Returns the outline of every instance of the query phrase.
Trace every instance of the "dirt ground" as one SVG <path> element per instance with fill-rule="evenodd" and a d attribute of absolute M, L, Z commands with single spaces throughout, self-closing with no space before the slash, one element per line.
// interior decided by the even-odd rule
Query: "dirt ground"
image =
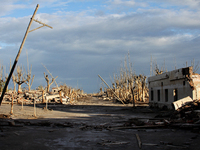
<path fill-rule="evenodd" d="M 200 138 L 199 133 L 199 129 L 182 129 L 169 127 L 145 128 L 135 128 L 129 125 L 131 119 L 139 118 L 144 122 L 155 118 L 160 112 L 152 109 L 146 106 L 140 106 L 133 108 L 131 104 L 125 105 L 117 103 L 113 103 L 110 101 L 104 101 L 95 97 L 89 97 L 78 101 L 73 104 L 62 105 L 60 104 L 48 104 L 48 110 L 44 109 L 46 105 L 38 104 L 36 106 L 36 117 L 34 117 L 34 109 L 33 105 L 24 105 L 22 111 L 22 106 L 15 104 L 14 107 L 14 115 L 9 116 L 11 106 L 8 104 L 1 104 L 0 109 L 1 118 L 0 121 L 0 149 L 3 150 L 23 150 L 27 149 L 32 150 L 38 149 L 57 150 L 73 149 L 77 150 L 82 149 L 92 150 L 111 149 L 122 150 L 120 149 L 133 150 L 141 149 L 146 150 L 158 150 L 162 149 L 167 150 L 177 150 L 181 149 L 194 150 L 199 150 L 200 148 L 199 142 Z"/>

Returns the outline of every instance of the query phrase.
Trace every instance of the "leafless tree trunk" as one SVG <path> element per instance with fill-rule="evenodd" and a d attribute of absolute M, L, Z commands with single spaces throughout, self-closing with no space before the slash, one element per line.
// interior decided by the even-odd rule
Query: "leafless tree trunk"
<path fill-rule="evenodd" d="M 27 79 L 25 83 L 26 84 L 28 85 L 28 91 L 32 90 L 31 89 L 31 85 L 32 86 L 35 75 L 34 74 L 31 80 L 31 76 L 32 64 L 31 67 L 30 71 L 28 71 L 27 75 Z"/>
<path fill-rule="evenodd" d="M 142 75 L 136 76 L 138 75 L 134 75 L 136 74 L 132 72 L 132 65 L 130 61 L 130 59 L 129 52 L 128 55 L 128 59 L 129 61 L 127 61 L 127 56 L 125 59 L 124 64 L 120 69 L 120 71 L 119 76 L 115 75 L 114 74 L 114 79 L 116 86 L 117 87 L 115 91 L 119 96 L 119 97 L 124 99 L 124 101 L 132 102 L 134 107 L 137 100 L 138 101 L 144 101 L 147 94 L 146 86 L 146 82 L 145 81 L 146 77 Z M 158 70 L 156 70 L 160 73 L 163 73 Z M 114 85 L 113 88 L 114 90 Z M 129 66 L 128 64 L 129 62 Z"/>
<path fill-rule="evenodd" d="M 10 114 L 13 115 L 13 104 L 14 98 L 13 94 L 15 93 L 12 93 L 12 97 L 11 106 L 11 110 Z"/>
<path fill-rule="evenodd" d="M 191 66 L 193 67 L 193 71 L 195 74 L 198 70 L 200 66 L 198 61 L 196 65 L 195 64 L 195 60 L 194 58 L 191 62 Z"/>
<path fill-rule="evenodd" d="M 4 70 L 3 66 L 0 65 L 0 92 L 4 91 L 3 90 L 4 85 L 3 72 L 3 68 Z"/>
<path fill-rule="evenodd" d="M 23 98 L 21 98 L 22 107 L 21 110 L 23 110 Z"/>
<path fill-rule="evenodd" d="M 59 90 L 60 102 L 61 104 L 62 102 L 62 93 L 61 95 L 62 90 Z"/>
<path fill-rule="evenodd" d="M 34 117 L 36 117 L 36 100 L 34 98 Z"/>
<path fill-rule="evenodd" d="M 43 86 L 39 86 L 38 88 L 41 92 L 42 90 L 42 103 L 45 103 L 45 99 L 44 96 L 46 88 L 43 88 Z"/>
<path fill-rule="evenodd" d="M 44 92 L 46 90 L 42 90 L 42 103 L 45 103 Z"/>
<path fill-rule="evenodd" d="M 22 71 L 22 67 L 18 66 L 17 67 L 17 74 L 15 80 L 15 81 L 18 85 L 18 93 L 21 93 L 22 91 L 21 86 L 25 81 L 26 83 L 26 81 L 23 70 Z"/>
<path fill-rule="evenodd" d="M 16 77 L 13 73 L 12 75 L 12 79 L 14 87 L 13 88 L 14 93 L 16 93 L 16 84 L 15 79 L 16 81 Z M 10 71 L 12 67 L 11 64 L 11 59 L 10 61 Z"/>
<path fill-rule="evenodd" d="M 28 85 L 28 91 L 32 90 L 31 89 L 31 85 L 32 86 L 35 75 L 34 74 L 31 80 L 32 64 L 30 70 L 29 69 L 28 55 L 28 53 L 26 50 L 27 58 L 27 79 L 25 83 L 26 84 Z"/>
<path fill-rule="evenodd" d="M 51 82 L 52 83 L 50 83 L 48 75 L 45 75 L 45 71 L 44 74 L 44 78 L 46 79 L 47 85 L 47 93 L 49 93 L 50 87 L 58 76 L 57 75 L 54 79 L 53 77 Z"/>

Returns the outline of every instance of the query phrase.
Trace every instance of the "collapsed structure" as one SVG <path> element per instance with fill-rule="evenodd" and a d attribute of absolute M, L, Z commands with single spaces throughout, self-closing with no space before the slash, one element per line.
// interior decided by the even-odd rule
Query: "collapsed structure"
<path fill-rule="evenodd" d="M 28 91 L 26 90 L 21 93 L 18 93 L 11 90 L 7 91 L 5 96 L 3 100 L 3 103 L 7 104 L 13 102 L 11 103 L 26 104 L 33 104 L 34 102 L 43 104 L 48 103 L 54 103 L 69 104 L 73 104 L 78 100 L 81 98 L 86 97 L 87 97 L 87 93 L 86 95 L 83 90 L 72 88 L 68 86 L 64 85 L 59 86 L 61 87 L 54 87 L 51 92 L 47 93 L 45 89 L 40 89 Z"/>
<path fill-rule="evenodd" d="M 200 98 L 200 75 L 196 73 L 193 72 L 193 67 L 185 67 L 187 68 L 182 68 L 167 72 L 155 75 L 148 78 L 149 90 L 149 105 L 152 106 L 156 106 L 160 107 L 167 106 L 168 108 L 172 108 L 173 107 L 172 103 L 176 101 L 184 98 L 189 96 L 194 100 L 199 100 Z"/>

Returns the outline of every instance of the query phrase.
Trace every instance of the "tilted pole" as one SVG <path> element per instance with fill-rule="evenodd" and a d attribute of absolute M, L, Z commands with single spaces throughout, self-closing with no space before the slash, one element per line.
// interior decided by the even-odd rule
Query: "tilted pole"
<path fill-rule="evenodd" d="M 42 27 L 46 26 L 52 29 L 53 27 L 50 26 L 46 24 L 34 19 L 34 18 L 39 7 L 39 4 L 37 4 L 36 8 L 33 14 L 28 26 L 24 37 L 19 50 L 13 65 L 11 69 L 10 73 L 4 87 L 2 94 L 0 98 L 0 106 L 1 104 L 4 96 L 8 85 L 11 77 L 13 73 L 19 58 L 21 52 L 24 44 L 27 37 L 28 33 L 38 29 Z M 37 28 L 30 31 L 29 32 L 32 23 L 34 21 L 40 24 L 43 24 L 43 26 Z"/>
<path fill-rule="evenodd" d="M 19 50 L 13 65 L 11 69 L 10 73 L 5 84 L 3 91 L 0 98 L 0 106 L 3 100 L 3 98 L 4 96 L 8 85 L 11 77 L 13 73 L 17 63 L 23 47 L 26 39 L 29 32 L 30 27 L 33 21 L 35 15 L 39 7 L 39 4 L 37 4 L 36 8 L 33 14 L 28 26 L 24 37 Z"/>
<path fill-rule="evenodd" d="M 119 101 L 121 101 L 124 105 L 124 103 L 116 94 L 113 90 L 113 89 L 110 88 L 110 87 L 104 80 L 100 75 L 98 75 L 99 77 L 107 86 L 113 93 Z"/>

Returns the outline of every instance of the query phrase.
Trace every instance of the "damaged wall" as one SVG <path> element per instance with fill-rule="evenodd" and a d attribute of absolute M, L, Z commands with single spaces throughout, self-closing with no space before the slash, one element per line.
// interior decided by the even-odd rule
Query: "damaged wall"
<path fill-rule="evenodd" d="M 161 107 L 165 105 L 169 108 L 171 108 L 173 102 L 186 97 L 189 96 L 194 100 L 195 99 L 200 99 L 200 75 L 198 74 L 194 74 L 193 72 L 193 68 L 191 67 L 185 67 L 187 68 L 182 68 L 168 72 L 163 73 L 159 75 L 153 76 L 148 78 L 149 88 L 149 104 L 154 106 L 158 106 Z"/>

